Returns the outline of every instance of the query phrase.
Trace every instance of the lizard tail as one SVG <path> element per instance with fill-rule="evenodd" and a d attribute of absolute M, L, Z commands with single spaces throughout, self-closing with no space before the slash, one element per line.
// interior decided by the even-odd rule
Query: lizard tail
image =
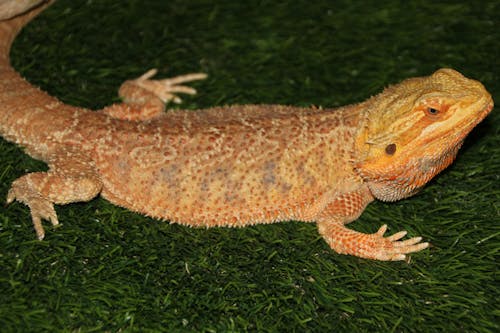
<path fill-rule="evenodd" d="M 25 25 L 55 0 L 0 0 L 0 136 L 6 139 L 25 146 L 32 142 L 40 141 L 40 137 L 27 136 L 26 133 L 44 132 L 32 127 L 37 123 L 34 119 L 40 117 L 39 110 L 47 110 L 47 106 L 59 101 L 25 81 L 10 65 L 9 54 L 14 39 Z M 48 116 L 55 118 L 51 112 Z"/>
<path fill-rule="evenodd" d="M 9 58 L 9 54 L 12 43 L 16 36 L 25 25 L 54 1 L 55 0 L 0 0 L 0 67 L 10 66 Z"/>

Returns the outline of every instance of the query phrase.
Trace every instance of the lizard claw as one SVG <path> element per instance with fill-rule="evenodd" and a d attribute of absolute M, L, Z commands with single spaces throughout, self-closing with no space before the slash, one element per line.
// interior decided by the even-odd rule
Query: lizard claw
<path fill-rule="evenodd" d="M 176 94 L 182 93 L 185 94 L 193 95 L 198 92 L 193 88 L 179 84 L 192 81 L 205 79 L 208 74 L 200 73 L 194 73 L 182 75 L 167 79 L 155 80 L 150 79 L 157 74 L 157 69 L 151 69 L 133 81 L 136 85 L 153 93 L 165 103 L 172 101 L 177 104 L 181 103 L 183 101 Z"/>

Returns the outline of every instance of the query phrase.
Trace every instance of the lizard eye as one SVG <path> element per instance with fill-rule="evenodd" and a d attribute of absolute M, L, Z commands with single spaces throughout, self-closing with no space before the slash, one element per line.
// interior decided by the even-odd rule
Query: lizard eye
<path fill-rule="evenodd" d="M 431 115 L 435 115 L 439 114 L 439 110 L 435 108 L 429 107 L 426 110 L 427 114 Z"/>

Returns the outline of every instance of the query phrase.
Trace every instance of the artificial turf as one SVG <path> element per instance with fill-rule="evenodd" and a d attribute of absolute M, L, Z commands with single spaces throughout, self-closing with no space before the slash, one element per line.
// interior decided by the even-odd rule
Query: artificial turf
<path fill-rule="evenodd" d="M 500 326 L 498 266 L 500 207 L 500 114 L 497 109 L 470 134 L 455 164 L 435 179 L 418 196 L 395 203 L 372 203 L 352 228 L 371 233 L 387 222 L 391 233 L 403 229 L 432 243 L 431 248 L 411 256 L 411 262 L 376 262 L 333 253 L 318 235 L 314 224 L 294 222 L 237 229 L 193 229 L 147 218 L 110 204 L 102 198 L 55 208 L 63 225 L 55 229 L 46 224 L 46 240 L 35 241 L 28 208 L 19 203 L 0 207 L 0 332 L 158 332 L 310 332 L 499 332 Z M 362 101 L 387 85 L 412 76 L 427 75 L 441 67 L 451 67 L 483 82 L 495 100 L 500 101 L 500 0 L 472 2 L 424 0 L 416 1 L 229 1 L 61 0 L 25 29 L 15 43 L 12 54 L 14 66 L 33 83 L 70 104 L 98 108 L 116 101 L 116 89 L 123 80 L 140 75 L 149 68 L 158 67 L 163 77 L 199 71 L 208 72 L 209 79 L 193 84 L 200 92 L 195 98 L 186 97 L 183 108 L 194 108 L 237 103 L 276 103 L 306 106 L 313 104 L 329 107 Z M 47 166 L 26 156 L 19 147 L 0 139 L 0 197 L 4 198 L 12 181 L 28 171 L 44 170 Z"/>

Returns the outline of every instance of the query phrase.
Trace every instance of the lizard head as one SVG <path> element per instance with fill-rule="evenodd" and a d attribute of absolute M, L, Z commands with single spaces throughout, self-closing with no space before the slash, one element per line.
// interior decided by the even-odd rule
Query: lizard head
<path fill-rule="evenodd" d="M 493 99 L 480 82 L 469 79 L 451 69 L 441 69 L 427 77 L 412 78 L 390 87 L 365 102 L 361 125 L 355 140 L 355 169 L 368 185 L 373 195 L 380 200 L 393 201 L 412 195 L 433 177 L 452 163 L 466 136 L 493 108 Z"/>

